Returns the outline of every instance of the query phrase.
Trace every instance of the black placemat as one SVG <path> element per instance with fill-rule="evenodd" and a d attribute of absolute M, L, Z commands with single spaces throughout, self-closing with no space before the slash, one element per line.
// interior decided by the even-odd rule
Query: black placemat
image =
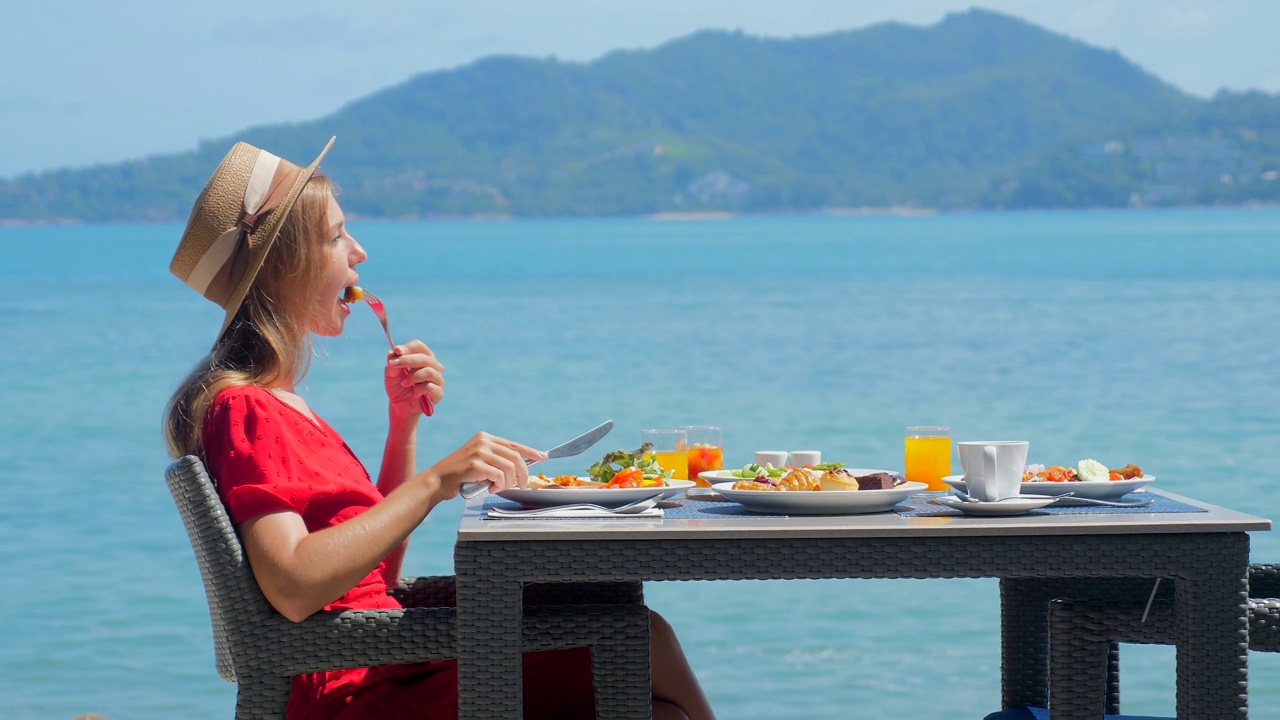
<path fill-rule="evenodd" d="M 789 517 L 784 514 L 751 512 L 741 505 L 713 494 L 681 496 L 664 500 L 657 505 L 664 511 L 663 519 L 771 518 L 775 519 Z M 1121 502 L 1138 502 L 1151 497 L 1156 501 L 1149 506 L 1128 508 L 1100 506 L 1050 506 L 1030 511 L 1025 515 L 1089 514 L 1180 513 L 1207 512 L 1203 509 L 1153 493 L 1132 493 L 1117 500 Z M 894 512 L 905 517 L 963 517 L 962 511 L 930 502 L 933 494 L 919 494 L 902 501 L 894 508 Z M 485 502 L 482 513 L 486 519 L 488 508 L 520 509 L 522 504 L 491 495 Z"/>
<path fill-rule="evenodd" d="M 1124 508 L 1092 505 L 1066 506 L 1053 505 L 1029 511 L 1026 515 L 1122 514 L 1184 513 L 1207 512 L 1206 510 L 1153 493 L 1131 493 L 1115 500 L 1117 502 L 1141 502 L 1147 499 L 1155 499 L 1154 503 L 1148 506 Z M 933 495 L 915 495 L 895 507 L 895 512 L 905 517 L 930 517 L 965 516 L 960 510 L 930 502 Z"/>

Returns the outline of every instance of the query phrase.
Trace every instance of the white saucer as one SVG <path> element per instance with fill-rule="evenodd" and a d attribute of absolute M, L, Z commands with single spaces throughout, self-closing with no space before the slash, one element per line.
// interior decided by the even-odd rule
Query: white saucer
<path fill-rule="evenodd" d="M 1028 496 L 1024 495 L 993 502 L 967 502 L 951 495 L 942 495 L 933 499 L 936 503 L 959 510 L 967 515 L 982 516 L 1010 516 L 1024 514 L 1032 510 L 1041 508 L 1056 502 L 1061 498 L 1050 496 Z"/>

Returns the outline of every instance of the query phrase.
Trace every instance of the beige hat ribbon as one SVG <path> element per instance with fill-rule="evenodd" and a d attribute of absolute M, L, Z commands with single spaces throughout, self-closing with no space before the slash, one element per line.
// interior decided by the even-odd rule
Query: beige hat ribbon
<path fill-rule="evenodd" d="M 242 214 L 236 225 L 223 232 L 210 246 L 187 277 L 186 283 L 205 297 L 225 308 L 235 287 L 235 280 L 243 275 L 253 244 L 252 235 L 260 221 L 285 200 L 303 169 L 266 151 L 260 151 L 245 190 Z"/>

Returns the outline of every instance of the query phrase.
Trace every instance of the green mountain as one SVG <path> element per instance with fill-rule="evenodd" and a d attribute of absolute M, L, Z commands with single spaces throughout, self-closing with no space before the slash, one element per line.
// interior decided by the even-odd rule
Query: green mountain
<path fill-rule="evenodd" d="M 1086 141 L 1068 143 L 1051 150 L 1031 165 L 1006 178 L 995 177 L 983 202 L 988 207 L 1049 208 L 1240 204 L 1280 202 L 1280 96 L 1253 92 L 1245 93 L 1221 93 L 1195 111 L 1093 136 Z"/>
<path fill-rule="evenodd" d="M 1272 162 L 1253 153 L 1277 145 L 1268 127 L 1280 127 L 1273 96 L 1223 97 L 1208 102 L 1185 94 L 1120 57 L 998 13 L 972 9 L 923 28 L 892 23 L 808 38 L 772 39 L 725 32 L 702 32 L 650 50 L 615 52 L 588 64 L 495 56 L 455 70 L 426 73 L 351 103 L 329 116 L 303 123 L 251 128 L 182 153 L 111 165 L 54 171 L 0 181 L 0 220 L 144 221 L 185 219 L 195 195 L 233 141 L 242 139 L 299 162 L 307 162 L 332 134 L 339 138 L 323 169 L 342 185 L 344 207 L 353 215 L 391 217 L 458 215 L 564 216 L 723 210 L 750 212 L 812 211 L 826 208 L 898 206 L 940 208 L 1108 205 L 1138 203 L 1228 201 L 1236 195 L 1158 190 L 1148 180 L 1161 174 L 1144 141 L 1219 133 L 1259 179 Z M 1257 135 L 1252 141 L 1237 132 L 1247 124 Z"/>

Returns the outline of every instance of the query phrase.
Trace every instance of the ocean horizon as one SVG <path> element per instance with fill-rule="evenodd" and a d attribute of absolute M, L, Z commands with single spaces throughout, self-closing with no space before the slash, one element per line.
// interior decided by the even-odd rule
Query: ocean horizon
<path fill-rule="evenodd" d="M 447 397 L 419 429 L 419 462 L 425 467 L 480 430 L 547 447 L 611 417 L 616 428 L 598 449 L 637 448 L 642 428 L 713 424 L 725 427 L 726 465 L 741 466 L 760 449 L 813 449 L 852 466 L 901 469 L 903 427 L 947 424 L 956 440 L 999 437 L 1031 441 L 1030 463 L 1140 465 L 1171 492 L 1272 519 L 1280 505 L 1273 469 L 1279 466 L 1280 349 L 1272 329 L 1280 311 L 1280 207 L 1164 210 L 747 216 L 697 220 L 625 218 L 420 222 L 353 220 L 351 230 L 369 252 L 360 283 L 385 300 L 396 339 L 422 338 L 445 362 Z M 168 394 L 213 341 L 222 313 L 167 272 L 180 225 L 3 225 L 0 314 L 0 478 L 7 493 L 0 507 L 0 613 L 11 621 L 0 659 L 0 717 L 15 720 L 66 720 L 91 711 L 115 720 L 215 719 L 233 716 L 235 689 L 215 674 L 207 604 L 189 542 L 165 487 L 160 418 Z M 647 583 L 647 602 L 671 621 L 721 718 L 978 717 L 999 709 L 999 605 L 995 579 Z M 370 468 L 377 468 L 386 421 L 380 370 L 386 341 L 373 314 L 356 307 L 342 337 L 320 340 L 302 393 Z M 1126 646 L 1122 654 L 1124 710 L 1136 714 L 1174 714 L 1174 654 L 1171 648 Z M 461 501 L 440 506 L 414 534 L 404 572 L 415 575 L 449 574 Z M 1250 657 L 1251 717 L 1280 720 L 1280 660 L 1257 652 Z M 1252 534 L 1253 559 L 1280 562 L 1280 537 Z M 580 472 L 598 457 L 548 462 L 546 472 Z"/>

